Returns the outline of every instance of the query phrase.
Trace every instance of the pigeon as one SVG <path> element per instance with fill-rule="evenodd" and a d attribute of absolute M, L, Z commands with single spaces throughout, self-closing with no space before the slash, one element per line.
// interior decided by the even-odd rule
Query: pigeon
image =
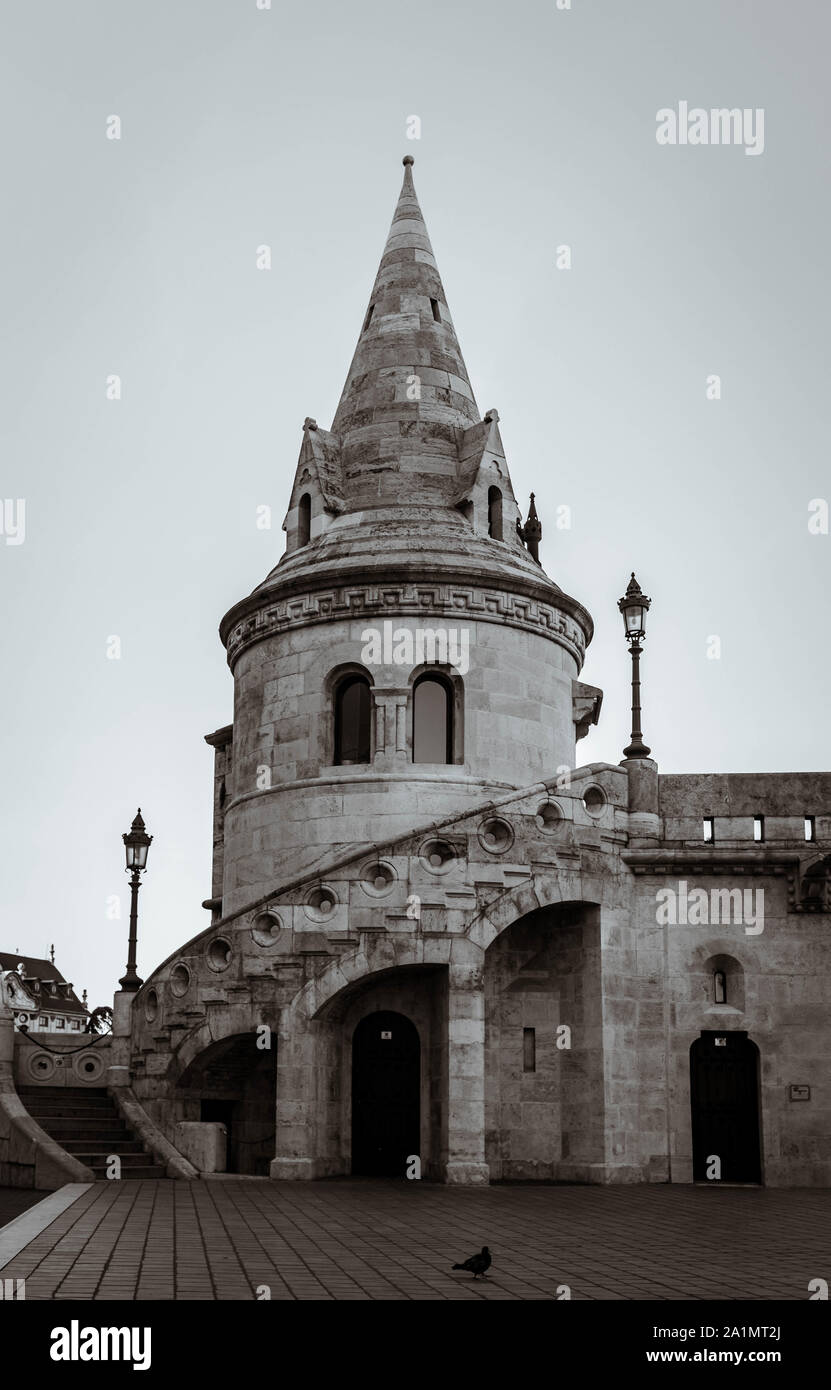
<path fill-rule="evenodd" d="M 479 1276 L 486 1277 L 486 1272 L 492 1263 L 490 1251 L 488 1247 L 484 1245 L 480 1253 L 474 1255 L 462 1263 L 457 1263 L 452 1266 L 453 1270 L 463 1269 L 471 1272 L 475 1278 Z"/>

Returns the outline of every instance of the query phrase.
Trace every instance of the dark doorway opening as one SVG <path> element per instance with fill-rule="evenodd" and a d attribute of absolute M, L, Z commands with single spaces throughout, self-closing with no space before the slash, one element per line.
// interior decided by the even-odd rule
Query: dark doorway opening
<path fill-rule="evenodd" d="M 693 1161 L 693 1181 L 761 1183 L 761 1152 L 759 1110 L 759 1050 L 743 1031 L 703 1031 L 690 1048 Z M 714 1176 L 714 1157 L 720 1161 L 720 1178 Z"/>
<path fill-rule="evenodd" d="M 276 1047 L 261 1049 L 257 1047 L 257 1033 L 230 1036 L 211 1045 L 191 1062 L 177 1082 L 188 1104 L 186 1117 L 225 1124 L 227 1131 L 226 1171 L 267 1177 L 275 1151 L 276 1087 Z"/>
<path fill-rule="evenodd" d="M 352 1043 L 352 1172 L 357 1175 L 406 1177 L 407 1158 L 420 1152 L 420 1044 L 417 1030 L 411 1021 L 397 1012 L 386 1011 L 369 1014 L 356 1026 Z"/>

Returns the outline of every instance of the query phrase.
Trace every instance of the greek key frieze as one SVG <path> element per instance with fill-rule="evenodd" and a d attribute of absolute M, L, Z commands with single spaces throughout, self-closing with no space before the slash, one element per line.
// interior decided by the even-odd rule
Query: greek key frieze
<path fill-rule="evenodd" d="M 274 603 L 237 623 L 228 636 L 228 656 L 233 659 L 251 643 L 282 631 L 355 615 L 361 616 L 379 611 L 438 615 L 449 610 L 469 614 L 471 620 L 495 621 L 541 633 L 569 648 L 581 662 L 585 651 L 585 636 L 578 624 L 564 611 L 525 596 L 501 591 L 441 584 L 415 584 L 409 581 L 400 585 L 353 586 L 295 596 Z"/>

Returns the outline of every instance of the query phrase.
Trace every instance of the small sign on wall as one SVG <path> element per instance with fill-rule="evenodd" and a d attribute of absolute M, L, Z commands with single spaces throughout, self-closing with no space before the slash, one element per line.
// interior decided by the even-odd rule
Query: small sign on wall
<path fill-rule="evenodd" d="M 811 1097 L 811 1089 L 809 1085 L 801 1084 L 791 1084 L 789 1088 L 790 1096 L 790 1101 L 809 1101 Z"/>
<path fill-rule="evenodd" d="M 381 1033 L 381 1040 L 392 1040 L 392 1031 L 382 1030 Z"/>

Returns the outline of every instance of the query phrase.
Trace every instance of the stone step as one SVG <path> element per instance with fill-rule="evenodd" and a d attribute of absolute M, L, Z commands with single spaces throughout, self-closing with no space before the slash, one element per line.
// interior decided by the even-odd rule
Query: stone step
<path fill-rule="evenodd" d="M 110 1097 L 106 1086 L 27 1086 L 18 1086 L 18 1095 L 48 1095 L 55 1100 L 62 1097 L 100 1099 L 107 1102 Z"/>
<path fill-rule="evenodd" d="M 167 1180 L 165 1169 L 157 1165 L 147 1165 L 149 1166 L 131 1168 L 122 1172 L 122 1181 L 143 1179 Z M 104 1175 L 106 1169 L 90 1164 L 95 1173 L 95 1181 L 117 1181 L 113 1179 L 106 1179 Z"/>
<path fill-rule="evenodd" d="M 88 1126 L 112 1125 L 119 1126 L 122 1122 L 121 1118 L 115 1110 L 109 1111 L 102 1110 L 85 1112 L 62 1112 L 58 1113 L 33 1106 L 26 1106 L 27 1112 L 33 1117 L 46 1126 L 54 1125 L 60 1128 L 75 1125 Z"/>
<path fill-rule="evenodd" d="M 95 1131 L 103 1129 L 110 1130 L 116 1130 L 125 1128 L 124 1123 L 116 1113 L 91 1115 L 87 1116 L 44 1115 L 37 1112 L 28 1111 L 44 1128 L 58 1132 L 66 1132 L 76 1129 Z"/>
<path fill-rule="evenodd" d="M 111 1098 L 107 1089 L 99 1087 L 69 1087 L 29 1086 L 25 1084 L 19 1084 L 18 1089 L 21 1095 L 40 1097 L 56 1100 L 66 1100 L 75 1102 L 81 1100 L 92 1103 L 98 1101 L 108 1102 Z"/>
<path fill-rule="evenodd" d="M 151 1177 L 162 1178 L 166 1176 L 165 1169 L 154 1163 L 149 1155 L 130 1155 L 122 1157 L 118 1155 L 121 1159 L 121 1179 L 126 1179 L 142 1177 Z M 112 1181 L 116 1179 L 107 1179 L 108 1160 L 102 1155 L 73 1155 L 92 1169 L 96 1181 L 102 1178 Z M 134 1161 L 128 1162 L 131 1157 Z"/>
<path fill-rule="evenodd" d="M 62 1146 L 66 1151 L 76 1156 L 89 1153 L 116 1154 L 120 1156 L 126 1154 L 140 1154 L 146 1158 L 146 1153 L 140 1141 L 119 1136 L 110 1141 L 98 1138 L 84 1137 L 63 1140 Z"/>
<path fill-rule="evenodd" d="M 58 1105 L 41 1103 L 24 1097 L 20 1098 L 30 1114 L 50 1116 L 58 1119 L 63 1118 L 88 1117 L 92 1119 L 106 1118 L 118 1113 L 114 1106 L 104 1107 Z"/>
<path fill-rule="evenodd" d="M 152 1157 L 139 1148 L 139 1152 L 125 1152 L 119 1148 L 109 1151 L 105 1149 L 101 1150 L 93 1150 L 80 1146 L 73 1151 L 73 1156 L 94 1169 L 106 1168 L 108 1159 L 112 1155 L 116 1156 L 121 1160 L 122 1168 L 153 1165 Z"/>
<path fill-rule="evenodd" d="M 25 1097 L 20 1097 L 21 1101 L 31 1114 L 41 1114 L 56 1119 L 64 1119 L 87 1118 L 96 1121 L 114 1116 L 118 1116 L 119 1112 L 114 1105 L 108 1107 L 100 1106 L 96 1107 L 46 1104 L 35 1101 Z"/>
<path fill-rule="evenodd" d="M 65 1116 L 84 1115 L 97 1116 L 106 1115 L 115 1111 L 115 1107 L 111 1104 L 107 1105 L 88 1105 L 79 1103 L 43 1101 L 30 1097 L 19 1097 L 30 1114 L 50 1114 L 58 1116 Z"/>

